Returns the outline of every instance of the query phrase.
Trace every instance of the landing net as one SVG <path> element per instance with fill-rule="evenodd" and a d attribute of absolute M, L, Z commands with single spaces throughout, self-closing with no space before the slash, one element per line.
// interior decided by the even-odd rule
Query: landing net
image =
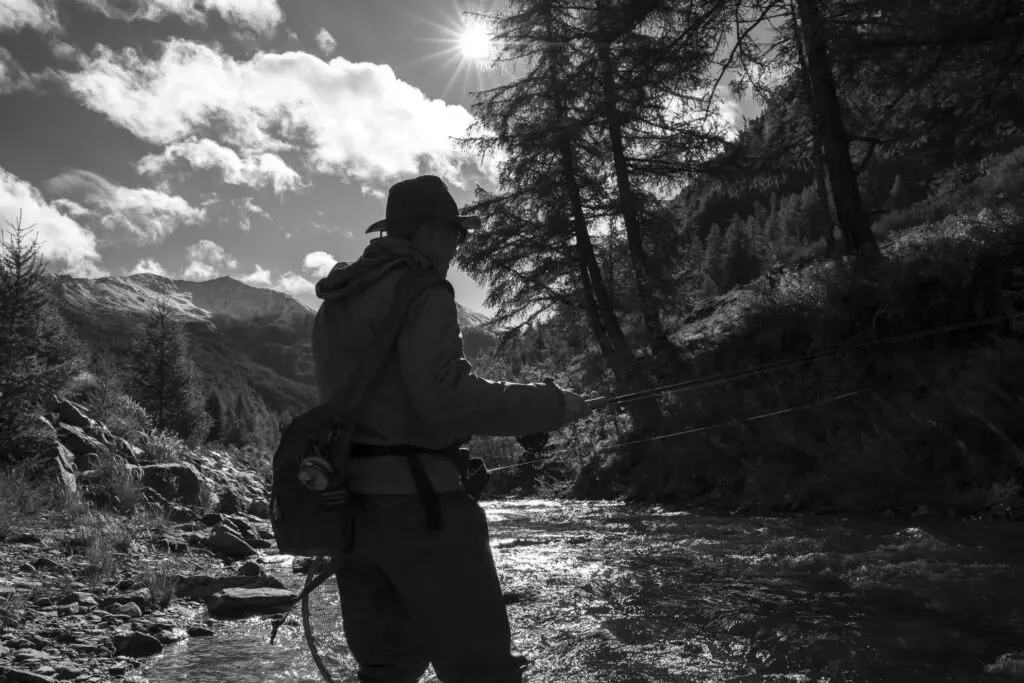
<path fill-rule="evenodd" d="M 331 568 L 331 557 L 316 557 L 310 563 L 307 571 L 304 588 L 313 587 L 301 600 L 301 612 L 304 635 L 313 660 L 324 680 L 338 682 L 355 679 L 355 672 L 344 636 L 339 589 Z"/>

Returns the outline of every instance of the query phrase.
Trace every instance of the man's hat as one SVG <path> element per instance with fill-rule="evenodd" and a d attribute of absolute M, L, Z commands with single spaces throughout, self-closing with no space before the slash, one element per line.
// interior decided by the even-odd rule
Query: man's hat
<path fill-rule="evenodd" d="M 379 231 L 398 236 L 409 236 L 417 227 L 419 222 L 425 219 L 439 219 L 451 221 L 467 232 L 471 232 L 480 228 L 481 224 L 479 217 L 473 216 L 460 216 L 457 205 L 445 184 L 437 175 L 424 175 L 398 182 L 389 189 L 386 206 L 385 218 L 372 224 L 366 231 L 367 234 Z"/>

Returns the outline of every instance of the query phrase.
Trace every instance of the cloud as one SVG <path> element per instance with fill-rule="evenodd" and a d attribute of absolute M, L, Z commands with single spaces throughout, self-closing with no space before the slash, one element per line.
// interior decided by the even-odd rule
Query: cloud
<path fill-rule="evenodd" d="M 0 95 L 9 94 L 21 90 L 35 90 L 35 85 L 32 78 L 13 57 L 8 50 L 0 46 Z"/>
<path fill-rule="evenodd" d="M 153 61 L 128 48 L 119 52 L 100 46 L 82 60 L 81 71 L 62 74 L 67 87 L 81 102 L 146 141 L 162 145 L 185 142 L 197 136 L 212 137 L 243 151 L 241 157 L 290 149 L 298 150 L 309 168 L 379 188 L 396 176 L 428 170 L 462 187 L 463 169 L 477 164 L 472 154 L 454 148 L 451 138 L 465 135 L 473 120 L 466 108 L 426 97 L 418 88 L 398 79 L 390 67 L 335 58 L 327 62 L 305 52 L 258 53 L 247 61 L 239 61 L 208 46 L 173 38 L 163 44 L 163 53 Z"/>
<path fill-rule="evenodd" d="M 169 277 L 168 271 L 159 263 L 154 259 L 150 258 L 140 260 L 128 274 L 132 275 L 142 273 L 150 273 L 167 277 Z"/>
<path fill-rule="evenodd" d="M 206 25 L 206 12 L 216 11 L 226 22 L 264 34 L 272 34 L 284 17 L 276 0 L 209 0 L 199 3 L 189 0 L 138 0 L 128 3 L 117 0 L 78 0 L 79 3 L 112 19 L 127 21 L 142 20 L 156 22 L 168 16 L 177 16 L 189 24 Z"/>
<path fill-rule="evenodd" d="M 304 269 L 311 272 L 318 277 L 325 277 L 337 262 L 335 257 L 323 251 L 315 251 L 307 254 L 304 259 L 303 264 Z"/>
<path fill-rule="evenodd" d="M 149 188 L 129 188 L 116 185 L 97 174 L 88 171 L 75 169 L 61 174 L 46 182 L 47 190 L 65 200 L 65 205 L 72 208 L 76 218 L 91 218 L 103 229 L 128 232 L 138 244 L 158 243 L 182 224 L 193 224 L 203 219 L 206 213 L 201 209 L 193 207 L 182 197 Z"/>
<path fill-rule="evenodd" d="M 278 155 L 267 152 L 241 157 L 233 150 L 207 138 L 199 139 L 194 138 L 169 144 L 161 154 L 151 154 L 144 157 L 136 164 L 139 174 L 156 175 L 164 173 L 168 167 L 181 160 L 198 169 L 218 169 L 222 174 L 224 181 L 230 184 L 257 187 L 269 185 L 279 194 L 296 186 L 300 180 L 299 174 L 286 164 Z"/>
<path fill-rule="evenodd" d="M 0 32 L 7 31 L 17 32 L 25 28 L 29 28 L 44 33 L 60 30 L 60 25 L 55 6 L 52 2 L 38 2 L 34 0 L 3 0 L 0 4 Z"/>
<path fill-rule="evenodd" d="M 302 276 L 289 271 L 281 275 L 273 289 L 298 297 L 314 295 L 315 291 L 314 283 Z"/>
<path fill-rule="evenodd" d="M 240 278 L 241 281 L 254 286 L 264 286 L 269 287 L 271 283 L 271 272 L 267 269 L 261 267 L 257 264 L 255 264 L 255 268 L 253 273 L 245 275 Z"/>
<path fill-rule="evenodd" d="M 108 273 L 97 264 L 102 260 L 97 251 L 95 235 L 72 218 L 63 214 L 55 204 L 48 204 L 36 188 L 0 167 L 0 231 L 6 233 L 9 228 L 6 222 L 15 223 L 21 211 L 22 225 L 30 228 L 39 242 L 41 255 L 62 271 L 81 277 L 99 277 Z"/>
<path fill-rule="evenodd" d="M 208 239 L 203 239 L 187 248 L 186 255 L 189 262 L 184 271 L 182 277 L 187 280 L 207 280 L 219 275 L 221 266 L 231 269 L 237 268 L 237 260 L 227 254 L 223 247 Z"/>
<path fill-rule="evenodd" d="M 335 50 L 337 46 L 337 42 L 329 32 L 325 28 L 321 28 L 316 37 L 316 42 L 322 53 L 326 56 L 330 56 Z"/>

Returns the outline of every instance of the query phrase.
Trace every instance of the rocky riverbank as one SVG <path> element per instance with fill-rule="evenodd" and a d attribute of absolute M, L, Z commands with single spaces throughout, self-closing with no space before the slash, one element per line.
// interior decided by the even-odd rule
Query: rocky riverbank
<path fill-rule="evenodd" d="M 217 620 L 262 612 L 279 612 L 296 598 L 279 580 L 265 574 L 263 564 L 276 550 L 267 518 L 266 483 L 259 466 L 244 454 L 210 449 L 176 451 L 174 462 L 154 462 L 158 450 L 129 443 L 90 418 L 83 407 L 62 400 L 46 425 L 52 433 L 52 447 L 32 479 L 6 479 L 8 504 L 0 518 L 0 683 L 26 682 L 131 680 L 141 658 L 160 652 L 165 645 L 215 633 Z M 30 504 L 27 489 L 33 489 L 36 499 Z M 39 501 L 40 495 L 61 499 Z"/>

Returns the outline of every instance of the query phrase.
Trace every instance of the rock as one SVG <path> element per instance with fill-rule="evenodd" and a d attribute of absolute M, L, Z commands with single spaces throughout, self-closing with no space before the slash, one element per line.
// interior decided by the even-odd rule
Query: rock
<path fill-rule="evenodd" d="M 22 670 L 0 665 L 0 679 L 9 683 L 56 683 L 56 678 Z"/>
<path fill-rule="evenodd" d="M 142 466 L 142 484 L 151 487 L 161 495 L 171 501 L 176 501 L 188 506 L 195 506 L 200 504 L 201 485 L 199 475 L 195 468 L 189 463 L 163 463 Z"/>
<path fill-rule="evenodd" d="M 121 677 L 125 675 L 128 669 L 127 664 L 123 662 L 119 662 L 108 667 L 107 672 L 113 676 L 117 677 Z"/>
<path fill-rule="evenodd" d="M 212 527 L 217 525 L 223 523 L 224 519 L 223 515 L 216 513 L 207 513 L 201 517 L 201 520 L 204 525 L 208 527 Z"/>
<path fill-rule="evenodd" d="M 56 410 L 58 414 L 60 422 L 85 430 L 94 428 L 95 422 L 88 415 L 88 410 L 82 406 L 65 399 L 59 401 L 56 406 Z"/>
<path fill-rule="evenodd" d="M 178 523 L 184 523 L 193 522 L 198 519 L 198 514 L 188 508 L 178 505 L 173 504 L 167 509 L 168 518 L 170 521 Z"/>
<path fill-rule="evenodd" d="M 37 535 L 33 533 L 24 532 L 22 533 L 15 533 L 5 538 L 6 543 L 36 544 L 41 543 L 41 538 Z"/>
<path fill-rule="evenodd" d="M 295 557 L 292 562 L 291 567 L 292 573 L 299 574 L 303 574 L 308 573 L 310 565 L 311 565 L 313 558 L 309 557 Z"/>
<path fill-rule="evenodd" d="M 227 514 L 234 514 L 240 511 L 241 503 L 236 493 L 230 489 L 224 489 L 218 496 L 218 500 L 217 511 Z"/>
<path fill-rule="evenodd" d="M 57 610 L 57 615 L 60 617 L 66 617 L 74 615 L 80 613 L 80 608 L 78 603 L 74 603 L 66 605 L 59 606 Z"/>
<path fill-rule="evenodd" d="M 238 568 L 237 572 L 239 576 L 260 576 L 262 573 L 262 569 L 258 563 L 251 561 L 247 561 Z"/>
<path fill-rule="evenodd" d="M 145 454 L 143 450 L 121 437 L 115 437 L 114 442 L 114 449 L 116 453 L 132 464 L 138 464 Z"/>
<path fill-rule="evenodd" d="M 213 630 L 203 626 L 189 626 L 187 632 L 189 637 L 203 637 L 215 635 Z"/>
<path fill-rule="evenodd" d="M 253 499 L 250 503 L 247 509 L 247 513 L 265 520 L 269 519 L 270 515 L 269 503 L 267 501 L 259 499 Z"/>
<path fill-rule="evenodd" d="M 255 549 L 265 549 L 270 548 L 273 544 L 269 541 L 259 538 L 255 538 L 247 541 L 250 546 Z"/>
<path fill-rule="evenodd" d="M 214 527 L 210 535 L 206 540 L 206 545 L 215 551 L 219 552 L 231 557 L 245 558 L 257 554 L 257 551 L 238 535 L 222 523 Z"/>
<path fill-rule="evenodd" d="M 100 607 L 106 609 L 115 604 L 136 603 L 140 608 L 152 602 L 152 596 L 149 588 L 141 588 L 141 589 L 120 593 L 102 598 L 99 602 Z M 135 585 L 132 581 L 128 585 Z"/>
<path fill-rule="evenodd" d="M 69 494 L 75 494 L 78 489 L 73 455 L 71 451 L 60 442 L 55 441 L 46 449 L 45 458 L 46 464 L 55 476 L 56 482 L 63 491 Z"/>
<path fill-rule="evenodd" d="M 114 603 L 107 606 L 108 611 L 112 614 L 123 615 L 132 618 L 138 618 L 142 617 L 142 611 L 139 605 L 134 602 L 129 602 L 125 603 Z"/>
<path fill-rule="evenodd" d="M 62 422 L 58 424 L 57 431 L 58 440 L 68 448 L 75 456 L 84 454 L 101 452 L 105 450 L 104 446 L 101 442 L 86 434 L 84 430 L 76 426 Z"/>
<path fill-rule="evenodd" d="M 100 467 L 100 458 L 98 454 L 93 452 L 90 452 L 75 456 L 74 462 L 79 471 L 83 472 L 95 470 Z"/>
<path fill-rule="evenodd" d="M 57 562 L 47 557 L 43 556 L 30 561 L 31 563 L 37 570 L 54 569 L 61 569 L 61 565 Z"/>
<path fill-rule="evenodd" d="M 154 636 L 138 632 L 115 634 L 112 639 L 116 654 L 123 654 L 134 657 L 147 656 L 155 654 L 159 652 L 163 649 L 163 644 Z"/>
<path fill-rule="evenodd" d="M 181 579 L 177 584 L 175 589 L 177 597 L 196 599 L 209 599 L 216 593 L 231 588 L 271 588 L 284 589 L 284 586 L 279 579 L 271 576 L 229 576 L 213 577 L 205 575 L 194 575 Z"/>
<path fill-rule="evenodd" d="M 72 593 L 65 594 L 61 600 L 61 605 L 78 604 L 84 607 L 95 607 L 98 603 L 96 599 L 92 594 L 85 592 L 70 592 Z"/>
<path fill-rule="evenodd" d="M 211 615 L 218 618 L 228 618 L 245 616 L 255 614 L 275 613 L 287 610 L 297 600 L 297 595 L 290 590 L 271 588 L 228 588 L 214 593 L 207 606 Z"/>

